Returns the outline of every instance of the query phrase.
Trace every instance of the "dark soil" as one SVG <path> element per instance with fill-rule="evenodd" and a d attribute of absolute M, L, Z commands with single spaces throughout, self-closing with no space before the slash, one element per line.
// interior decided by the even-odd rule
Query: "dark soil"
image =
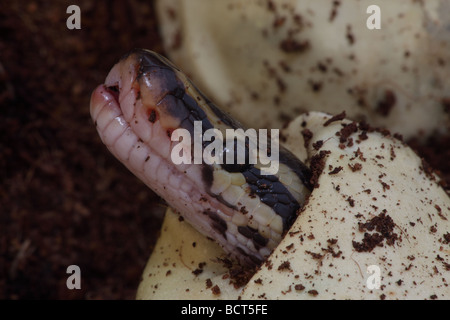
<path fill-rule="evenodd" d="M 161 47 L 152 2 L 147 0 L 109 1 L 7 1 L 0 1 L 0 63 L 4 69 L 0 76 L 0 299 L 133 299 L 144 267 L 159 231 L 161 222 L 154 214 L 164 209 L 155 195 L 116 160 L 102 144 L 89 115 L 89 101 L 92 90 L 103 81 L 112 66 L 124 53 L 135 47 L 144 47 L 161 52 Z M 81 10 L 81 30 L 70 30 L 66 28 L 67 6 L 77 4 Z M 68 265 L 78 265 L 81 270 L 81 290 L 68 290 L 65 282 L 70 275 L 66 273 Z"/>
<path fill-rule="evenodd" d="M 116 160 L 101 143 L 89 114 L 89 101 L 92 90 L 103 81 L 111 67 L 124 53 L 137 46 L 163 53 L 152 0 L 82 0 L 78 1 L 2 0 L 0 4 L 0 299 L 133 299 L 143 270 L 159 232 L 164 207 L 156 196 Z M 435 146 L 414 145 L 435 169 L 440 169 L 449 181 L 449 138 L 434 138 Z M 70 30 L 66 28 L 67 6 L 77 4 L 81 10 L 81 30 Z M 68 290 L 66 268 L 71 265 L 78 265 L 81 270 L 81 290 Z"/>

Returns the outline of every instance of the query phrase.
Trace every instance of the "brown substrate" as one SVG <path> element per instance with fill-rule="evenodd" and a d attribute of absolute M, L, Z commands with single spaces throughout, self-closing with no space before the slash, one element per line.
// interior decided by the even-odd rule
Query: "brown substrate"
<path fill-rule="evenodd" d="M 0 75 L 0 299 L 133 299 L 144 265 L 152 250 L 162 221 L 153 214 L 164 210 L 158 198 L 112 157 L 100 141 L 89 116 L 89 100 L 92 90 L 103 81 L 110 68 L 125 52 L 138 46 L 162 52 L 152 1 L 144 0 L 52 1 L 36 0 L 32 1 L 0 1 L 0 63 L 5 70 Z M 434 168 L 439 170 L 450 183 L 450 173 L 448 165 L 450 137 L 434 137 L 428 146 L 413 144 Z M 67 30 L 66 25 L 66 8 L 75 3 L 81 8 L 81 30 Z M 67 267 L 74 264 L 81 268 L 81 290 L 67 290 Z"/>
<path fill-rule="evenodd" d="M 98 137 L 89 115 L 89 101 L 92 90 L 103 81 L 112 65 L 129 49 L 140 47 L 161 51 L 152 4 L 145 0 L 115 1 L 1 1 L 0 7 L 0 63 L 5 70 L 0 79 L 0 299 L 133 299 L 146 261 L 150 254 L 162 222 L 152 214 L 163 209 L 155 195 L 109 154 Z M 66 8 L 75 3 L 81 8 L 81 30 L 67 30 L 66 25 Z M 81 268 L 81 290 L 67 290 L 67 267 L 73 264 Z"/>

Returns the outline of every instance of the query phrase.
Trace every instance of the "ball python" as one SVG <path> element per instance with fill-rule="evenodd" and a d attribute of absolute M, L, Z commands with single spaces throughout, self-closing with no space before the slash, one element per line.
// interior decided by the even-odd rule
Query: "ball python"
<path fill-rule="evenodd" d="M 220 109 L 203 94 L 182 71 L 164 57 L 152 51 L 141 49 L 135 49 L 122 57 L 109 73 L 105 81 L 94 90 L 91 97 L 90 112 L 101 139 L 113 155 L 200 232 L 218 242 L 229 255 L 244 265 L 258 265 L 272 252 L 296 218 L 312 189 L 309 168 L 281 145 L 277 149 L 278 153 L 277 170 L 270 173 L 265 172 L 259 154 L 256 162 L 250 162 L 250 142 L 253 138 L 246 135 L 232 136 L 232 142 L 225 133 L 230 130 L 246 129 L 237 121 Z M 203 153 L 214 142 L 222 147 L 216 155 L 224 161 L 188 161 L 175 163 L 173 157 L 174 148 L 183 142 L 194 149 L 194 140 L 175 139 L 173 134 L 178 129 L 184 129 L 192 135 L 197 135 L 195 124 L 201 124 L 201 134 L 205 135 L 209 129 L 219 130 L 226 137 L 220 141 L 219 135 L 210 140 L 202 139 L 200 146 Z M 245 161 L 241 163 L 224 158 L 234 146 L 234 156 L 243 148 L 245 153 Z"/>

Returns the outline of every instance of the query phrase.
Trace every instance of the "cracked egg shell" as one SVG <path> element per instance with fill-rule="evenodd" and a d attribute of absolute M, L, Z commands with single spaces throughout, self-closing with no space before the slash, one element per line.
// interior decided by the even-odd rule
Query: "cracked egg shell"
<path fill-rule="evenodd" d="M 312 111 L 295 119 L 283 133 L 286 140 L 285 145 L 314 169 L 314 189 L 307 203 L 293 225 L 268 259 L 244 286 L 236 287 L 231 280 L 230 272 L 218 258 L 225 259 L 225 254 L 219 246 L 196 231 L 169 209 L 165 218 L 160 237 L 144 271 L 136 299 L 389 299 L 447 299 L 450 293 L 450 199 L 439 184 L 439 178 L 427 170 L 421 159 L 407 146 L 384 131 L 373 130 L 367 125 Z"/>
<path fill-rule="evenodd" d="M 177 65 L 187 72 L 208 96 L 249 127 L 264 128 L 280 128 L 303 111 L 320 111 L 334 114 L 338 110 L 346 110 L 348 117 L 354 120 L 365 120 L 374 126 L 387 128 L 408 138 L 421 134 L 428 135 L 449 126 L 449 113 L 444 106 L 450 97 L 449 79 L 450 75 L 450 3 L 446 0 L 412 1 L 367 0 L 329 1 L 326 5 L 320 1 L 252 0 L 246 1 L 158 0 L 157 8 L 161 32 L 166 52 Z M 367 7 L 377 5 L 380 9 L 381 29 L 369 30 L 365 24 L 373 12 L 367 14 Z"/>

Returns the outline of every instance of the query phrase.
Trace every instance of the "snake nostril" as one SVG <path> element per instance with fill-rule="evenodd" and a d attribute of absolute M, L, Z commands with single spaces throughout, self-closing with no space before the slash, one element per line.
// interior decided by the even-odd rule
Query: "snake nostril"
<path fill-rule="evenodd" d="M 117 101 L 119 100 L 120 90 L 118 85 L 113 85 L 115 86 L 107 86 L 106 88 L 110 94 L 112 94 L 115 100 Z"/>

